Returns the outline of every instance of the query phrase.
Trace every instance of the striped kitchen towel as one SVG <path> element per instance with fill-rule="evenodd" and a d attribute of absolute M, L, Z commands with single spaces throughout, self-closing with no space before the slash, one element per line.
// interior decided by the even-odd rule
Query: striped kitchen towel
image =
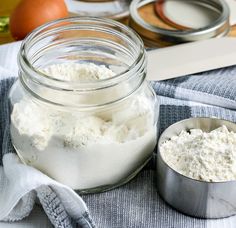
<path fill-rule="evenodd" d="M 155 163 L 155 159 L 153 159 L 147 168 L 144 170 L 132 181 L 126 185 L 111 191 L 94 195 L 83 196 L 83 198 L 90 210 L 92 216 L 97 224 L 102 228 L 236 228 L 236 216 L 223 219 L 199 219 L 187 216 L 173 209 L 165 203 L 163 201 L 158 195 L 158 190 L 156 186 Z M 213 116 L 229 120 L 236 122 L 236 111 L 220 107 L 212 106 L 190 101 L 186 101 L 160 96 L 160 122 L 161 132 L 170 125 L 182 119 L 193 117 L 206 117 Z M 224 80 L 224 76 L 222 74 L 222 80 Z"/>
<path fill-rule="evenodd" d="M 201 73 L 199 74 L 191 75 L 169 80 L 157 82 L 152 83 L 154 88 L 158 95 L 174 98 L 182 100 L 186 100 L 199 102 L 204 104 L 208 104 L 225 108 L 230 109 L 236 109 L 236 69 L 235 65 L 230 67 L 224 68 Z"/>
<path fill-rule="evenodd" d="M 116 189 L 104 193 L 85 195 L 81 198 L 70 189 L 52 180 L 40 172 L 33 168 L 22 164 L 17 157 L 14 150 L 11 145 L 9 135 L 9 126 L 8 111 L 6 101 L 7 97 L 7 93 L 14 80 L 14 77 L 17 73 L 16 61 L 15 56 L 18 49 L 18 44 L 14 44 L 0 47 L 0 144 L 2 148 L 0 155 L 0 220 L 13 221 L 21 219 L 29 214 L 38 198 L 51 222 L 56 227 L 94 227 L 94 221 L 97 227 L 106 228 L 207 228 L 236 228 L 236 216 L 228 218 L 216 220 L 208 220 L 193 218 L 182 214 L 173 209 L 163 202 L 158 195 L 158 191 L 156 187 L 155 164 L 155 159 L 133 180 L 129 183 Z M 171 124 L 184 118 L 203 116 L 213 116 L 229 120 L 236 122 L 236 108 L 235 104 L 236 82 L 236 67 L 230 67 L 224 69 L 180 78 L 161 82 L 151 82 L 160 100 L 160 133 Z"/>

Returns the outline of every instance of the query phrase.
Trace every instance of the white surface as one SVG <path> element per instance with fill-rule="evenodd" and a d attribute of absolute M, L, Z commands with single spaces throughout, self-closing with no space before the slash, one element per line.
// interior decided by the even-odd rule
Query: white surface
<path fill-rule="evenodd" d="M 225 38 L 215 38 L 207 40 L 183 44 L 156 50 L 150 51 L 148 53 L 148 60 L 147 79 L 150 80 L 157 80 L 157 81 L 169 79 L 200 72 L 224 67 L 234 65 L 236 64 L 236 38 L 223 37 Z"/>

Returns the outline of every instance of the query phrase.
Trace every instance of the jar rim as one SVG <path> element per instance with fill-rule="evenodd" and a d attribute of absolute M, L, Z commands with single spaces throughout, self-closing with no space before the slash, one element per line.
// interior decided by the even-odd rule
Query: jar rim
<path fill-rule="evenodd" d="M 36 82 L 45 86 L 56 89 L 63 89 L 67 88 L 70 84 L 73 88 L 83 86 L 83 88 L 90 88 L 96 85 L 95 89 L 100 88 L 104 88 L 109 87 L 121 81 L 127 77 L 128 73 L 132 71 L 138 64 L 138 63 L 143 61 L 143 58 L 145 54 L 144 44 L 141 38 L 133 29 L 126 26 L 118 22 L 111 19 L 94 17 L 75 16 L 77 17 L 64 18 L 56 20 L 46 23 L 32 31 L 22 42 L 18 56 L 18 64 L 22 67 L 24 71 L 29 73 L 32 77 L 31 79 Z M 52 77 L 50 77 L 46 74 L 40 71 L 32 65 L 27 55 L 26 51 L 28 43 L 41 34 L 42 35 L 48 32 L 54 32 L 65 27 L 68 28 L 75 25 L 69 23 L 78 23 L 77 26 L 80 23 L 84 23 L 84 25 L 89 22 L 99 26 L 113 26 L 115 31 L 122 31 L 126 37 L 130 37 L 135 44 L 138 48 L 138 54 L 135 58 L 131 65 L 127 67 L 127 69 L 120 73 L 116 74 L 112 77 L 99 80 L 92 82 L 85 82 L 67 81 Z M 51 86 L 54 84 L 57 83 L 57 86 Z M 43 79 L 44 83 L 40 80 Z"/>

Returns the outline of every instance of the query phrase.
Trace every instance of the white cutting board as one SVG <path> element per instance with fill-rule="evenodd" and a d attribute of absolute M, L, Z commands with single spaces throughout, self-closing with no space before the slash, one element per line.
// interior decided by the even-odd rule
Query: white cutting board
<path fill-rule="evenodd" d="M 207 9 L 206 7 L 199 5 L 194 4 L 194 2 L 188 1 L 167 1 L 164 5 L 164 12 L 166 16 L 167 17 L 171 20 L 178 24 L 186 27 L 195 28 L 195 29 L 204 27 L 208 25 L 218 18 L 218 13 Z M 230 24 L 235 26 L 236 22 L 236 0 L 224 0 L 228 3 L 230 10 Z"/>
<path fill-rule="evenodd" d="M 150 51 L 147 53 L 148 57 L 147 80 L 164 80 L 182 76 L 192 74 L 209 70 L 216 69 L 228 66 L 236 65 L 236 38 L 228 37 L 221 38 L 214 38 L 212 39 L 178 45 Z"/>

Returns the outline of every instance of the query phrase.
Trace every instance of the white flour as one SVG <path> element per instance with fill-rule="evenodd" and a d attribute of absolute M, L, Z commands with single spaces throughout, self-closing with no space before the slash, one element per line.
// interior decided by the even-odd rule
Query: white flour
<path fill-rule="evenodd" d="M 149 100 L 143 96 L 137 94 L 134 98 L 122 103 L 111 112 L 86 113 L 82 113 L 70 110 L 66 111 L 62 111 L 35 103 L 29 98 L 24 98 L 20 102 L 15 104 L 11 116 L 11 132 L 13 144 L 20 155 L 24 158 L 25 162 L 39 169 L 50 176 L 61 182 L 70 186 L 75 189 L 83 189 L 106 185 L 114 184 L 125 178 L 144 163 L 151 155 L 156 143 L 156 128 L 153 123 L 154 119 L 153 108 Z M 94 65 L 74 64 L 71 67 L 63 65 L 59 66 L 52 66 L 44 71 L 52 74 L 52 76 L 65 80 L 74 80 L 78 81 L 82 79 L 97 80 L 104 77 L 112 77 L 113 73 L 108 69 L 103 66 L 100 68 Z M 95 77 L 93 71 L 97 72 Z M 95 69 L 99 68 L 98 73 Z"/>
<path fill-rule="evenodd" d="M 171 138 L 171 140 L 165 142 L 161 145 L 160 150 L 162 156 L 165 162 L 172 168 L 178 172 L 186 176 L 194 179 L 206 181 L 211 182 L 218 182 L 225 181 L 236 180 L 236 133 L 228 131 L 228 129 L 224 126 L 214 130 L 209 133 L 203 132 L 198 129 L 194 129 L 189 132 L 182 131 L 179 136 L 175 136 Z"/>
<path fill-rule="evenodd" d="M 110 78 L 115 75 L 115 73 L 103 65 L 99 66 L 92 63 L 83 64 L 73 63 L 66 63 L 62 64 L 52 65 L 42 70 L 46 75 L 50 75 L 51 77 L 66 81 L 73 81 L 86 82 L 93 81 Z"/>

